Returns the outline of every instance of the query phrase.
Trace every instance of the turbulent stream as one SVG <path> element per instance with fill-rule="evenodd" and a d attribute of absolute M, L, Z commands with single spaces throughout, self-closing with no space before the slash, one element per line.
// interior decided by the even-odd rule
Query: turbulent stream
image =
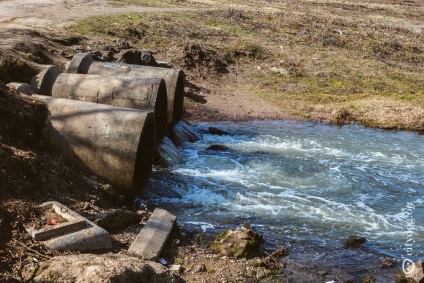
<path fill-rule="evenodd" d="M 193 127 L 200 137 L 199 142 L 185 143 L 178 148 L 183 161 L 169 169 L 157 169 L 153 174 L 148 191 L 141 197 L 153 198 L 155 203 L 176 213 L 182 226 L 209 231 L 218 231 L 239 226 L 246 220 L 251 222 L 253 228 L 264 235 L 270 246 L 290 244 L 297 253 L 290 257 L 299 261 L 321 261 L 331 267 L 341 263 L 354 266 L 359 270 L 371 256 L 395 258 L 400 262 L 404 259 L 424 259 L 424 137 L 413 133 L 376 130 L 356 126 L 334 127 L 322 124 L 287 121 L 254 121 L 237 123 L 231 122 L 202 123 Z M 361 255 L 343 249 L 343 240 L 351 235 L 359 235 L 368 238 Z M 210 135 L 207 130 L 211 126 L 228 131 L 231 135 Z M 209 145 L 218 144 L 228 146 L 230 150 L 221 151 L 205 150 Z"/>

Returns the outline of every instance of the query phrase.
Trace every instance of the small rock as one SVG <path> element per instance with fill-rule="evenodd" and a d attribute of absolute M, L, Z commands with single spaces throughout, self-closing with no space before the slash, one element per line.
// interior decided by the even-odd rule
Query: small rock
<path fill-rule="evenodd" d="M 89 210 L 91 208 L 91 204 L 87 202 L 84 204 L 83 210 Z"/>
<path fill-rule="evenodd" d="M 269 276 L 270 272 L 269 270 L 263 267 L 258 267 L 256 271 L 256 277 L 257 279 L 261 279 L 265 278 Z"/>
<path fill-rule="evenodd" d="M 279 67 L 273 67 L 269 69 L 272 73 L 287 75 L 289 74 L 288 71 L 283 68 Z"/>
<path fill-rule="evenodd" d="M 366 276 L 366 277 L 362 279 L 362 283 L 375 283 L 376 281 L 376 279 L 374 277 L 370 276 Z"/>
<path fill-rule="evenodd" d="M 89 52 L 89 53 L 96 61 L 102 59 L 102 52 L 98 51 L 93 51 Z"/>
<path fill-rule="evenodd" d="M 396 266 L 397 264 L 398 263 L 394 260 L 386 258 L 384 258 L 381 263 L 380 266 L 382 268 L 387 268 L 385 267 L 391 268 Z"/>
<path fill-rule="evenodd" d="M 224 256 L 239 257 L 237 258 L 246 257 L 250 257 L 259 247 L 264 241 L 263 236 L 257 233 L 252 230 L 243 228 L 239 228 L 232 230 L 227 230 L 218 235 L 215 239 L 213 243 L 209 247 L 210 251 Z"/>
<path fill-rule="evenodd" d="M 150 66 L 152 66 L 157 67 L 158 65 L 154 57 L 152 52 L 148 51 L 142 51 L 140 56 L 141 60 L 141 65 Z"/>
<path fill-rule="evenodd" d="M 222 136 L 223 135 L 229 135 L 229 133 L 227 131 L 223 130 L 213 127 L 209 127 L 208 131 L 210 135 L 211 134 L 214 135 L 218 135 Z"/>
<path fill-rule="evenodd" d="M 264 69 L 262 68 L 264 67 L 256 65 L 255 68 L 255 69 L 260 70 Z"/>
<path fill-rule="evenodd" d="M 363 245 L 366 241 L 366 239 L 365 237 L 355 236 L 349 236 L 349 238 L 345 241 L 344 245 L 347 247 L 359 247 Z"/>
<path fill-rule="evenodd" d="M 110 51 L 102 51 L 101 56 L 104 60 L 109 62 L 113 61 L 113 58 L 114 52 Z"/>
<path fill-rule="evenodd" d="M 202 273 L 206 271 L 207 270 L 205 264 L 202 264 L 197 268 L 196 273 Z"/>
<path fill-rule="evenodd" d="M 406 278 L 411 279 L 418 283 L 424 283 L 424 265 L 422 261 L 418 261 L 420 262 L 415 262 L 414 265 L 409 266 L 406 270 Z"/>
<path fill-rule="evenodd" d="M 230 150 L 230 148 L 224 145 L 213 145 L 209 146 L 206 150 L 210 150 L 223 151 Z"/>
<path fill-rule="evenodd" d="M 6 174 L 6 170 L 5 169 L 1 169 L 1 173 L 4 174 Z"/>
<path fill-rule="evenodd" d="M 249 221 L 245 221 L 243 225 L 243 228 L 247 229 L 251 229 L 251 225 Z"/>
<path fill-rule="evenodd" d="M 117 61 L 120 62 L 124 62 L 124 63 L 140 65 L 142 64 L 141 55 L 141 51 L 140 51 L 136 49 L 124 49 L 119 53 L 117 55 Z"/>
<path fill-rule="evenodd" d="M 10 82 L 12 83 L 7 84 L 8 87 L 17 91 L 25 94 L 30 95 L 34 94 L 34 92 L 30 86 L 28 84 L 24 83 L 14 82 Z"/>
<path fill-rule="evenodd" d="M 181 265 L 178 265 L 174 264 L 175 265 L 171 265 L 169 268 L 170 271 L 174 272 L 181 273 L 182 270 Z"/>
<path fill-rule="evenodd" d="M 123 39 L 117 39 L 116 41 L 116 45 L 118 49 L 129 49 L 131 48 L 130 45 L 127 40 Z"/>

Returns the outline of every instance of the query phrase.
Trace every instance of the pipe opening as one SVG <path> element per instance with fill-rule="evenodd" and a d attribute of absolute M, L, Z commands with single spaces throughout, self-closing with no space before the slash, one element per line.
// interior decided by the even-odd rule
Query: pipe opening
<path fill-rule="evenodd" d="M 181 120 L 183 116 L 184 93 L 184 83 L 185 77 L 184 72 L 180 70 L 178 73 L 178 76 L 176 84 L 174 102 L 173 111 L 173 115 L 172 119 L 173 123 L 174 124 Z"/>
<path fill-rule="evenodd" d="M 153 160 L 155 143 L 155 119 L 153 113 L 148 113 L 145 120 L 142 132 L 141 131 L 139 142 L 137 149 L 134 171 L 133 180 L 133 187 L 135 190 L 139 190 L 144 182 L 148 179 L 151 173 L 152 169 Z"/>
<path fill-rule="evenodd" d="M 168 102 L 167 95 L 167 91 L 166 84 L 164 80 L 160 80 L 159 86 L 158 89 L 156 101 L 154 109 L 156 124 L 156 134 L 158 138 L 158 140 L 161 140 L 165 135 L 166 137 L 167 129 L 167 119 L 168 113 L 167 109 Z"/>

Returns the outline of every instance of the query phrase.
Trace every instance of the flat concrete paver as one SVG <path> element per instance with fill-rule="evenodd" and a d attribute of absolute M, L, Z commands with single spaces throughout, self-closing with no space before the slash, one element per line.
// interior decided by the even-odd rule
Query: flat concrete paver
<path fill-rule="evenodd" d="M 155 209 L 145 226 L 141 230 L 129 248 L 129 252 L 142 256 L 143 259 L 156 261 L 159 257 L 171 232 L 176 220 L 176 216 L 167 211 L 163 209 Z"/>

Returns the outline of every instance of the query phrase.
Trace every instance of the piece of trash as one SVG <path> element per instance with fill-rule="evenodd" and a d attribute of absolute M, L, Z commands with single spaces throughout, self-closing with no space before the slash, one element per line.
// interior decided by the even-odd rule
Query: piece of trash
<path fill-rule="evenodd" d="M 40 262 L 39 261 L 37 258 L 33 257 L 32 256 L 32 260 L 36 263 Z"/>
<path fill-rule="evenodd" d="M 332 281 L 328 281 L 325 283 L 335 283 L 335 281 L 333 280 Z"/>
<path fill-rule="evenodd" d="M 56 225 L 60 223 L 55 219 L 53 218 L 50 218 L 48 224 L 51 225 Z"/>
<path fill-rule="evenodd" d="M 165 259 L 161 258 L 159 258 L 159 262 L 163 265 L 167 265 L 167 261 Z"/>

